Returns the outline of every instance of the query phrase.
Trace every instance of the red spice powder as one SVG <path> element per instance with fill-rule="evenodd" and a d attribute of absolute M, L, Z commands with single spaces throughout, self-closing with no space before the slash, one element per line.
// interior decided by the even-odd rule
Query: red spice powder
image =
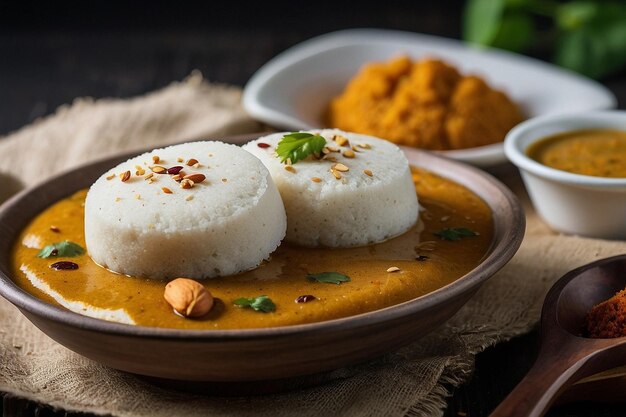
<path fill-rule="evenodd" d="M 589 337 L 596 338 L 613 338 L 626 336 L 626 290 L 622 290 L 611 298 L 593 307 L 586 317 L 586 327 Z"/>

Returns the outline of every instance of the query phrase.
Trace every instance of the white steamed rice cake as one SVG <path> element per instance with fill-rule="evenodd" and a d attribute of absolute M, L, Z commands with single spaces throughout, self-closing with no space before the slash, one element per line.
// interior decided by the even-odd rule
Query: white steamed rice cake
<path fill-rule="evenodd" d="M 349 247 L 365 245 L 383 241 L 403 233 L 409 229 L 417 222 L 419 205 L 408 161 L 401 149 L 390 142 L 370 136 L 344 132 L 333 128 L 309 133 L 320 133 L 327 141 L 322 160 L 311 156 L 292 165 L 282 163 L 276 152 L 276 147 L 286 133 L 271 134 L 246 144 L 244 148 L 259 158 L 269 170 L 281 194 L 287 214 L 287 240 L 305 246 Z"/>
<path fill-rule="evenodd" d="M 158 149 L 130 159 L 106 172 L 90 187 L 85 204 L 85 235 L 88 252 L 95 262 L 113 271 L 128 275 L 162 279 L 178 277 L 207 278 L 235 274 L 256 267 L 274 251 L 285 236 L 286 222 L 285 211 L 278 191 L 267 169 L 259 160 L 238 146 L 217 142 L 195 142 Z M 189 181 L 177 181 L 181 176 L 198 174 Z M 169 173 L 156 173 L 162 169 L 169 169 Z M 182 173 L 176 173 L 182 166 Z"/>

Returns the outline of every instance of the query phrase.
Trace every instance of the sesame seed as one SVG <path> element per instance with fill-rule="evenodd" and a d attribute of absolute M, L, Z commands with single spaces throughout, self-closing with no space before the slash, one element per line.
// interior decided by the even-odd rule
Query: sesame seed
<path fill-rule="evenodd" d="M 372 171 L 368 169 L 366 169 L 362 172 L 364 172 L 364 174 L 369 176 L 372 177 L 373 175 Z"/>
<path fill-rule="evenodd" d="M 392 273 L 401 271 L 400 268 L 396 267 L 397 266 L 393 266 L 387 269 L 387 271 L 388 273 Z"/>
<path fill-rule="evenodd" d="M 184 189 L 188 189 L 193 188 L 194 184 L 195 183 L 191 180 L 187 179 L 183 179 L 180 183 L 180 187 Z"/>
<path fill-rule="evenodd" d="M 184 159 L 181 157 L 177 157 L 177 162 L 180 163 L 184 162 Z"/>
<path fill-rule="evenodd" d="M 55 225 L 51 225 L 50 228 L 51 231 L 55 233 L 60 233 L 60 229 L 56 226 Z"/>
<path fill-rule="evenodd" d="M 162 187 L 162 191 L 167 194 L 171 194 L 173 193 L 170 189 L 166 187 Z"/>
<path fill-rule="evenodd" d="M 112 180 L 115 176 L 115 174 L 112 174 L 106 177 L 107 180 Z"/>
<path fill-rule="evenodd" d="M 200 173 L 192 173 L 194 174 L 185 175 L 183 178 L 191 181 L 197 184 L 203 182 L 206 178 L 206 176 Z"/>
<path fill-rule="evenodd" d="M 118 202 L 122 200 L 121 198 L 117 197 L 115 200 L 115 202 Z"/>
<path fill-rule="evenodd" d="M 222 178 L 221 181 L 225 183 L 225 182 L 229 181 L 225 178 Z"/>
<path fill-rule="evenodd" d="M 183 168 L 182 166 L 172 166 L 174 167 L 167 168 L 167 173 L 171 175 L 175 175 L 181 173 Z"/>
<path fill-rule="evenodd" d="M 287 171 L 295 174 L 296 172 L 295 168 L 292 167 L 294 166 L 288 165 L 287 165 L 283 168 Z"/>
<path fill-rule="evenodd" d="M 144 178 L 146 180 L 147 180 L 151 179 L 154 175 L 155 174 L 151 172 L 147 174 Z"/>
<path fill-rule="evenodd" d="M 347 158 L 354 158 L 356 155 L 354 151 L 350 150 L 347 150 L 343 152 L 343 156 Z"/>
<path fill-rule="evenodd" d="M 188 195 L 185 199 L 186 201 L 190 201 L 194 198 L 193 195 Z"/>
<path fill-rule="evenodd" d="M 141 198 L 140 194 L 136 194 L 135 197 L 135 199 L 140 200 Z"/>
<path fill-rule="evenodd" d="M 347 138 L 341 135 L 335 135 L 334 134 L 333 139 L 339 146 L 350 146 Z"/>
<path fill-rule="evenodd" d="M 317 177 L 313 177 L 312 176 L 311 181 L 318 183 L 322 181 L 321 178 Z"/>
<path fill-rule="evenodd" d="M 366 143 L 362 144 L 358 144 L 357 146 L 364 149 L 371 149 L 371 145 L 370 145 Z"/>
<path fill-rule="evenodd" d="M 333 169 L 341 172 L 345 172 L 349 171 L 349 168 L 345 165 L 341 163 L 338 163 L 333 166 Z"/>
<path fill-rule="evenodd" d="M 334 177 L 339 180 L 340 179 L 342 178 L 341 174 L 337 171 L 333 169 L 331 169 L 331 172 Z"/>

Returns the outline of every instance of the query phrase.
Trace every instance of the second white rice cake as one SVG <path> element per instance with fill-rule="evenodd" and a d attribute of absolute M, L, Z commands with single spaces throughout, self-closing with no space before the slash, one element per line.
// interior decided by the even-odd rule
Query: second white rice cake
<path fill-rule="evenodd" d="M 221 142 L 195 142 L 158 149 L 130 159 L 102 175 L 90 188 L 85 203 L 85 235 L 88 252 L 95 262 L 113 271 L 128 275 L 162 279 L 178 277 L 205 278 L 235 274 L 256 267 L 274 251 L 285 236 L 286 216 L 280 195 L 267 169 L 259 160 L 239 147 Z M 170 172 L 175 172 L 180 166 L 184 175 L 201 174 L 206 179 L 196 176 L 197 182 L 190 188 L 181 188 L 190 184 L 176 181 L 177 177 L 172 173 L 156 173 L 163 168 L 175 168 Z M 122 181 L 126 172 L 130 174 L 126 180 Z"/>
<path fill-rule="evenodd" d="M 276 153 L 276 146 L 286 133 L 272 134 L 246 144 L 244 148 L 259 158 L 269 170 L 281 194 L 287 214 L 287 241 L 305 246 L 348 247 L 359 246 L 380 242 L 404 233 L 417 222 L 419 205 L 408 161 L 402 151 L 393 143 L 370 136 L 328 129 L 309 133 L 319 133 L 327 140 L 325 159 L 317 159 L 311 156 L 292 165 L 282 163 Z"/>

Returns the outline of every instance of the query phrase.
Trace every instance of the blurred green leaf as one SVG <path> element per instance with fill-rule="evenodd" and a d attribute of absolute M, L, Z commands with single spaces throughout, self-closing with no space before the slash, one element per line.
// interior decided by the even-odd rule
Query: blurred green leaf
<path fill-rule="evenodd" d="M 518 52 L 524 51 L 533 43 L 535 35 L 535 30 L 531 16 L 525 13 L 518 12 L 507 13 L 502 17 L 498 31 L 491 45 L 495 47 Z"/>
<path fill-rule="evenodd" d="M 463 36 L 466 41 L 486 45 L 490 45 L 497 35 L 500 27 L 500 23 L 506 7 L 507 0 L 468 0 L 464 11 L 463 32 Z"/>
<path fill-rule="evenodd" d="M 562 17 L 558 18 L 562 28 L 569 27 L 561 35 L 555 53 L 554 60 L 557 64 L 594 78 L 600 78 L 626 66 L 626 4 L 610 2 L 606 3 L 599 2 L 594 4 L 593 12 L 583 12 L 583 4 L 588 2 L 575 2 L 562 5 L 570 7 L 576 3 L 581 11 L 574 13 L 570 11 L 565 12 L 560 8 L 557 17 L 572 13 L 569 18 Z M 571 17 L 577 14 L 578 17 Z"/>
<path fill-rule="evenodd" d="M 555 18 L 558 27 L 564 30 L 574 30 L 583 26 L 595 17 L 597 16 L 599 4 L 593 1 L 575 1 L 558 5 Z"/>
<path fill-rule="evenodd" d="M 594 78 L 600 78 L 626 66 L 626 1 L 581 0 L 567 1 L 539 0 L 468 0 L 464 12 L 463 31 L 464 39 L 470 42 L 521 52 L 536 44 L 541 35 L 543 40 L 557 39 L 556 45 L 551 45 L 554 49 L 554 63 Z M 541 33 L 537 32 L 533 20 L 536 15 L 552 21 L 552 27 L 543 28 Z"/>

